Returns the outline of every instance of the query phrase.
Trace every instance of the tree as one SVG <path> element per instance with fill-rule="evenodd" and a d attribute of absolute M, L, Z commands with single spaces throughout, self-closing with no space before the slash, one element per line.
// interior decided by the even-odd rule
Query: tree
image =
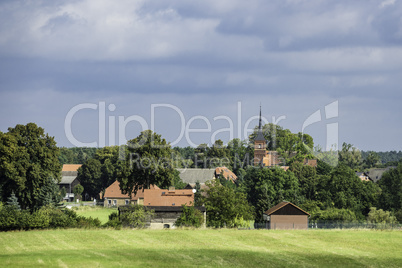
<path fill-rule="evenodd" d="M 303 165 L 303 164 L 299 162 L 295 162 L 290 165 L 290 169 L 295 175 L 298 179 L 301 192 L 301 195 L 308 199 L 313 200 L 311 199 L 316 199 L 317 188 L 318 180 L 318 176 L 315 168 L 307 165 Z"/>
<path fill-rule="evenodd" d="M 201 186 L 198 180 L 195 185 L 195 190 L 196 190 L 194 194 L 194 206 L 202 206 L 203 203 L 201 191 Z"/>
<path fill-rule="evenodd" d="M 246 171 L 243 184 L 240 186 L 247 195 L 247 198 L 250 204 L 254 207 L 256 214 L 255 218 L 257 222 L 263 222 L 263 213 L 271 207 L 285 200 L 289 201 L 296 204 L 299 204 L 301 200 L 299 184 L 298 180 L 294 174 L 294 173 L 285 171 L 280 168 L 261 168 L 249 167 Z"/>
<path fill-rule="evenodd" d="M 73 189 L 74 195 L 76 198 L 80 198 L 82 193 L 83 193 L 84 189 L 84 188 L 81 184 L 77 184 Z"/>
<path fill-rule="evenodd" d="M 138 137 L 128 142 L 125 160 L 119 168 L 117 175 L 120 186 L 123 192 L 130 194 L 144 188 L 149 189 L 150 185 L 156 185 L 161 188 L 167 188 L 172 185 L 174 178 L 175 170 L 172 164 L 172 150 L 169 143 L 159 135 L 150 130 L 142 131 Z"/>
<path fill-rule="evenodd" d="M 342 164 L 347 166 L 356 171 L 360 168 L 362 163 L 362 159 L 361 152 L 351 144 L 348 144 L 344 142 L 342 146 L 342 150 L 339 153 L 339 164 Z"/>
<path fill-rule="evenodd" d="M 234 139 L 228 142 L 228 146 L 227 146 L 229 158 L 230 158 L 230 165 L 232 168 L 234 173 L 238 176 L 239 176 L 239 170 L 242 169 L 246 168 L 249 164 L 253 164 L 252 161 L 254 157 L 253 152 L 253 146 L 249 146 L 246 141 L 243 141 L 237 138 Z"/>
<path fill-rule="evenodd" d="M 350 167 L 343 165 L 339 165 L 333 170 L 329 176 L 324 175 L 319 177 L 319 182 L 317 185 L 318 195 L 317 199 L 323 203 L 328 208 L 340 208 L 349 209 L 355 212 L 357 217 L 361 218 L 368 213 L 370 207 L 375 206 L 380 192 L 380 188 L 371 182 L 366 182 L 361 180 Z"/>
<path fill-rule="evenodd" d="M 98 195 L 102 192 L 116 180 L 116 170 L 118 169 L 119 161 L 119 153 L 120 147 L 116 146 L 111 146 L 109 147 L 105 147 L 97 150 L 93 157 L 85 162 L 78 170 L 78 178 L 82 186 L 84 187 L 85 193 L 94 198 L 98 198 Z"/>
<path fill-rule="evenodd" d="M 13 191 L 17 197 L 22 209 L 30 208 L 32 210 L 39 207 L 41 202 L 40 196 L 44 187 L 48 185 L 54 184 L 60 181 L 61 167 L 59 160 L 59 150 L 54 139 L 44 132 L 44 129 L 39 127 L 33 123 L 29 123 L 26 125 L 18 125 L 14 128 L 9 128 L 7 133 L 0 132 L 0 177 L 1 199 L 4 203 Z"/>
<path fill-rule="evenodd" d="M 182 213 L 176 221 L 174 226 L 181 227 L 194 227 L 198 228 L 201 227 L 204 218 L 202 213 L 198 210 L 193 207 L 195 206 L 190 206 L 182 205 Z"/>
<path fill-rule="evenodd" d="M 402 162 L 395 168 L 391 169 L 383 174 L 382 178 L 378 182 L 378 186 L 382 189 L 381 195 L 379 199 L 380 207 L 385 210 L 397 211 L 402 209 Z"/>
<path fill-rule="evenodd" d="M 206 195 L 204 202 L 207 212 L 207 226 L 218 228 L 221 227 L 236 227 L 244 220 L 253 220 L 253 210 L 247 201 L 245 194 L 239 192 L 235 192 L 234 189 L 222 186 L 218 180 L 214 180 L 211 182 L 207 182 L 206 184 L 208 188 L 206 191 Z"/>
<path fill-rule="evenodd" d="M 364 164 L 365 168 L 368 168 L 375 167 L 381 164 L 380 158 L 378 154 L 372 151 L 371 150 L 367 156 L 368 157 L 364 160 Z"/>
<path fill-rule="evenodd" d="M 101 172 L 101 164 L 99 160 L 97 159 L 90 159 L 84 163 L 78 170 L 77 180 L 78 179 L 79 180 L 85 191 L 89 196 L 97 198 L 102 189 Z"/>
<path fill-rule="evenodd" d="M 15 195 L 13 191 L 10 197 L 9 197 L 7 201 L 7 205 L 15 210 L 21 210 L 18 200 L 18 199 Z"/>

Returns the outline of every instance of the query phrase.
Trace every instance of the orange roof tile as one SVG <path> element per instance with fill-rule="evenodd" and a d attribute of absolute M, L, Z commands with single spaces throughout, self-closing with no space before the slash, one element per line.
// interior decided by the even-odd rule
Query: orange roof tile
<path fill-rule="evenodd" d="M 230 170 L 226 167 L 224 166 L 222 167 L 217 167 L 215 170 L 216 175 L 218 175 L 223 174 L 224 178 L 233 182 L 235 182 L 237 180 L 237 176 Z"/>
<path fill-rule="evenodd" d="M 105 190 L 104 198 L 126 198 L 124 199 L 130 198 L 131 200 L 138 200 L 138 198 L 144 198 L 144 193 L 142 189 L 138 190 L 137 194 L 136 195 L 132 194 L 131 197 L 131 199 L 129 194 L 122 194 L 119 183 L 117 180 L 107 188 Z M 151 185 L 150 188 L 151 189 L 160 189 L 159 187 L 155 185 Z"/>
<path fill-rule="evenodd" d="M 175 190 L 171 191 L 163 189 L 144 189 L 144 206 L 180 206 L 185 204 L 189 206 L 194 203 L 194 192 L 190 189 L 185 189 Z"/>
<path fill-rule="evenodd" d="M 80 164 L 64 164 L 62 168 L 62 171 L 77 171 L 79 167 L 83 166 Z"/>

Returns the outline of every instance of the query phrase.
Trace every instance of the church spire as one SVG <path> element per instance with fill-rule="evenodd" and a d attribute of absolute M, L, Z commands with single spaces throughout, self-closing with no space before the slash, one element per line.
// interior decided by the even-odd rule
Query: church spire
<path fill-rule="evenodd" d="M 259 123 L 259 127 L 256 138 L 255 137 L 255 141 L 264 141 L 265 143 L 265 139 L 262 131 L 262 122 L 261 109 L 261 105 L 260 103 L 260 108 Z"/>

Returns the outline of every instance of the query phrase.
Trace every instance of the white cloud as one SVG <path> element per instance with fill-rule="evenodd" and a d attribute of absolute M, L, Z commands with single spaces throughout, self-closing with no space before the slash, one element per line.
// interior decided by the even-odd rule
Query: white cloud
<path fill-rule="evenodd" d="M 394 5 L 396 0 L 387 0 L 382 2 L 381 1 L 380 7 L 383 8 L 387 6 Z"/>

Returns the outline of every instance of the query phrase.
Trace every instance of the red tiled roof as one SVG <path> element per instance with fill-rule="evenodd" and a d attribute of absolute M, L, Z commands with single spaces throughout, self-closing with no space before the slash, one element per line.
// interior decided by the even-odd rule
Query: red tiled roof
<path fill-rule="evenodd" d="M 303 212 L 307 214 L 307 215 L 311 215 L 310 214 L 298 207 L 290 202 L 282 202 L 273 207 L 267 210 L 264 214 L 270 215 L 277 211 L 278 210 L 286 206 L 287 205 L 291 205 Z"/>
<path fill-rule="evenodd" d="M 124 199 L 130 198 L 130 196 L 127 194 L 122 194 L 119 184 L 119 183 L 117 180 L 107 188 L 105 190 L 104 198 L 126 198 Z M 136 195 L 132 194 L 131 197 L 131 200 L 138 200 L 138 198 L 144 198 L 144 193 L 142 189 L 141 189 L 139 190 L 138 190 Z M 150 188 L 153 189 L 160 189 L 159 187 L 155 185 L 151 185 Z"/>
<path fill-rule="evenodd" d="M 170 190 L 160 189 L 144 189 L 144 206 L 180 206 L 185 204 L 189 206 L 194 203 L 194 192 L 190 189 Z"/>
<path fill-rule="evenodd" d="M 79 167 L 83 166 L 80 164 L 64 164 L 62 168 L 62 171 L 77 171 Z"/>

